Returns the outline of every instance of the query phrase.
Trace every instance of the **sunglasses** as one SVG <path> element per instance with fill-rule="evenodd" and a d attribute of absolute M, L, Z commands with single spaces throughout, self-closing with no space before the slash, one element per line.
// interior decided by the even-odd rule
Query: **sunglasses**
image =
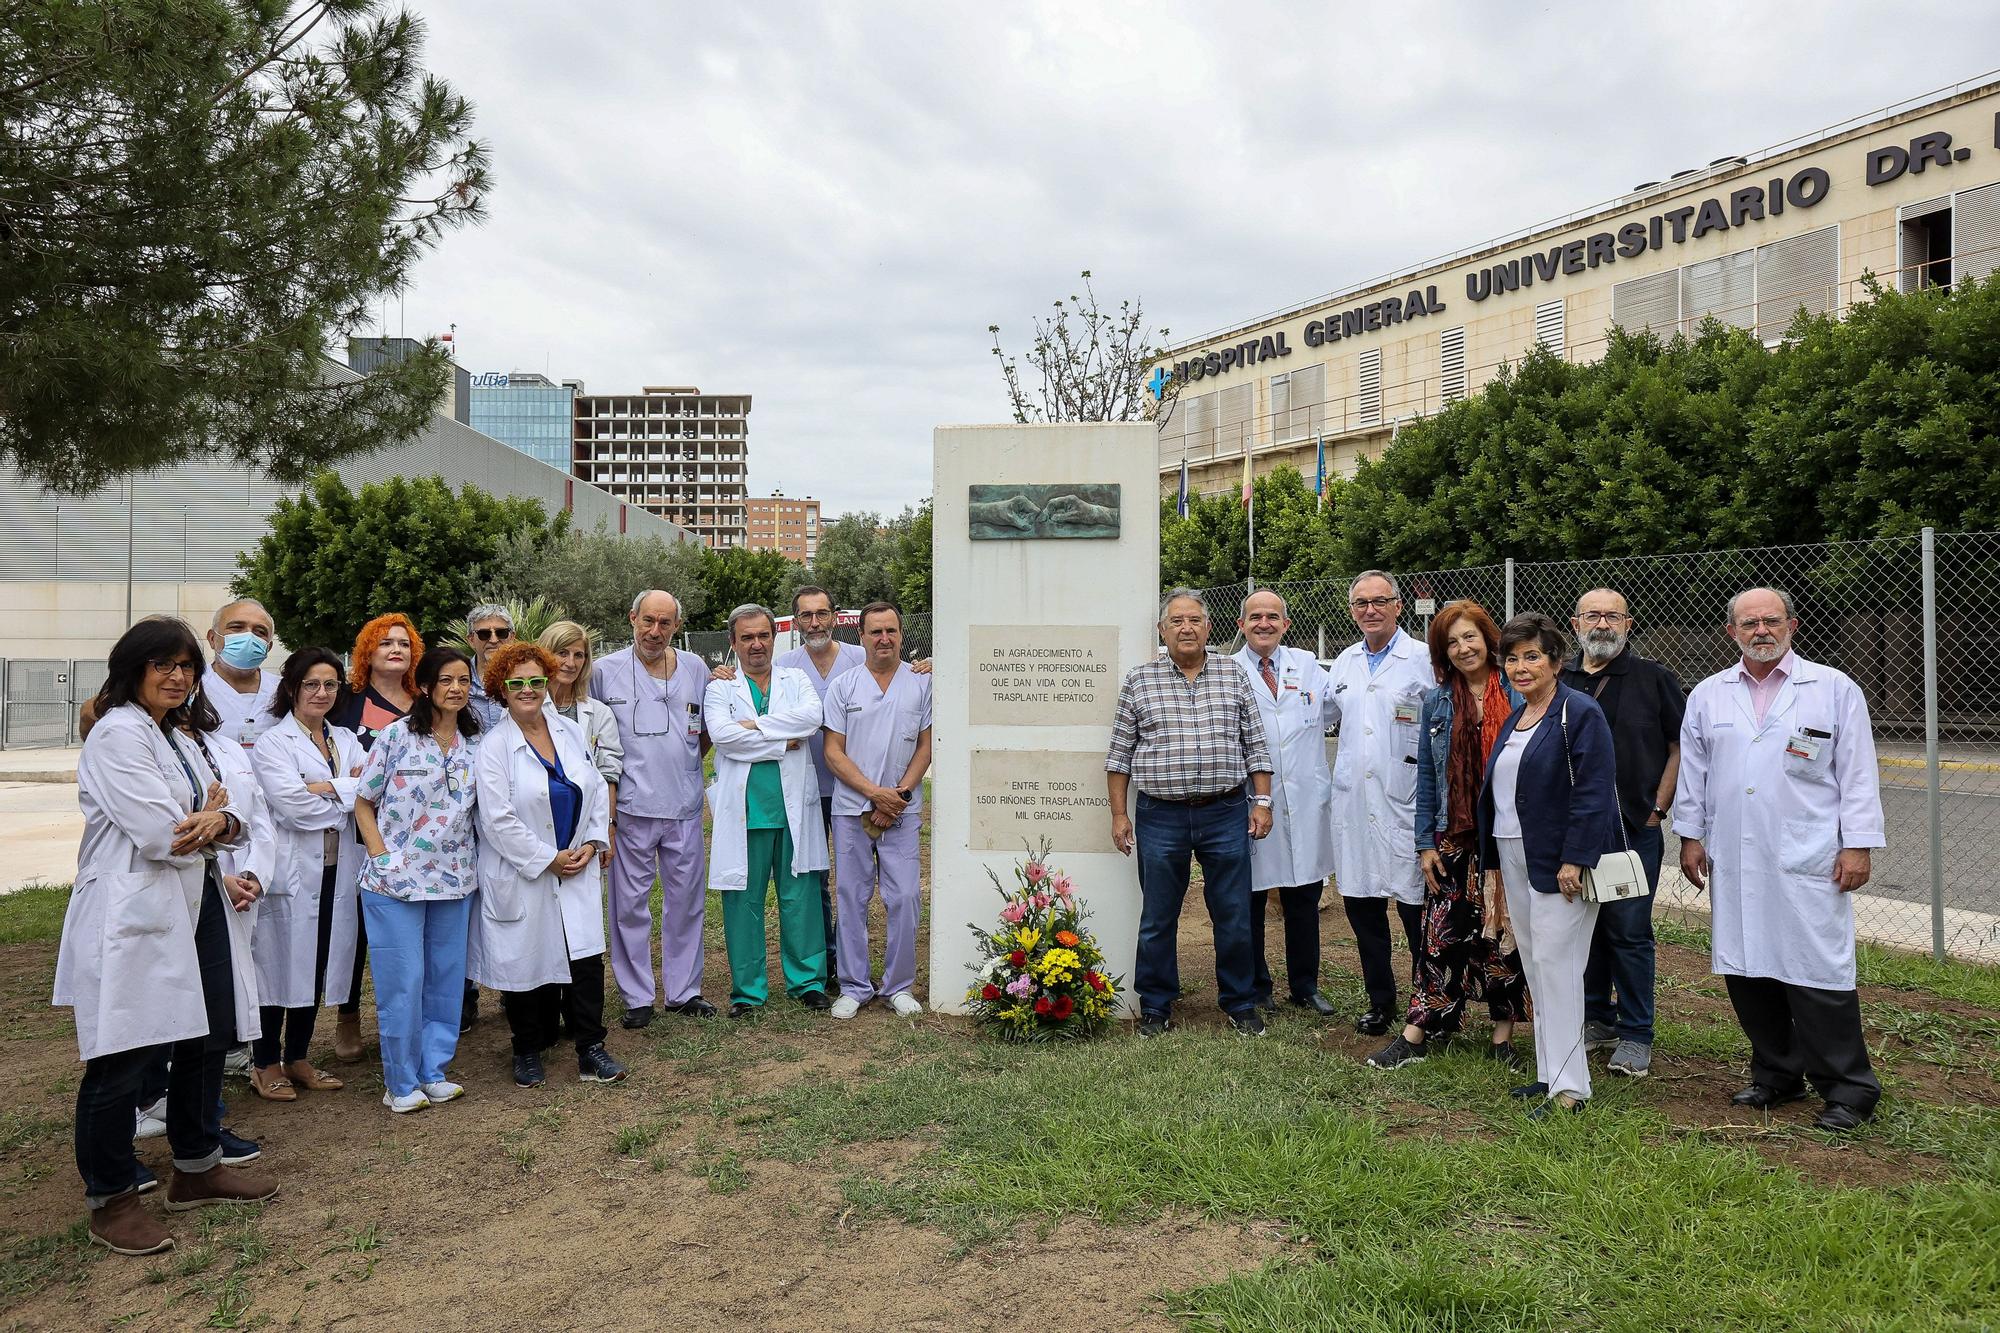
<path fill-rule="evenodd" d="M 508 678 L 503 681 L 504 688 L 511 692 L 525 689 L 538 690 L 544 689 L 548 682 L 548 677 L 543 674 L 531 677 L 518 677 Z"/>
<path fill-rule="evenodd" d="M 493 641 L 501 641 L 511 638 L 513 633 L 512 629 L 507 627 L 475 629 L 472 636 L 482 642 Z"/>

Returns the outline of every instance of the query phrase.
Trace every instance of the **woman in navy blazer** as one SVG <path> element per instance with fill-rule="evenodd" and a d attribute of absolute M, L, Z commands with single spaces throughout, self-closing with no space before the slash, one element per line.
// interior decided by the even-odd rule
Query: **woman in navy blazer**
<path fill-rule="evenodd" d="M 1543 1117 L 1554 1107 L 1578 1111 L 1591 1093 L 1583 1040 L 1584 1012 L 1583 977 L 1599 905 L 1581 898 L 1581 871 L 1621 846 L 1612 733 L 1596 701 L 1559 683 L 1567 642 L 1551 617 L 1532 612 L 1513 617 L 1500 631 L 1502 669 L 1523 697 L 1491 753 L 1479 806 L 1481 865 L 1498 920 L 1512 928 L 1533 1002 L 1538 1081 L 1515 1090 L 1515 1096 L 1544 1098 L 1530 1114 Z"/>

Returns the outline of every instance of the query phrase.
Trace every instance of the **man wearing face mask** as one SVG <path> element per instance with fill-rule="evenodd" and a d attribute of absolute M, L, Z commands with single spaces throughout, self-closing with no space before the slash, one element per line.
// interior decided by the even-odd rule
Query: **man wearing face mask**
<path fill-rule="evenodd" d="M 1684 695 L 1678 679 L 1661 663 L 1645 658 L 1629 646 L 1633 622 L 1625 596 L 1610 588 L 1597 588 L 1579 597 L 1571 623 L 1581 650 L 1565 664 L 1562 683 L 1595 699 L 1611 725 L 1615 746 L 1618 799 L 1629 845 L 1640 856 L 1656 895 L 1663 848 L 1663 824 L 1672 805 L 1677 776 Z M 1584 978 L 1586 1052 L 1615 1048 L 1607 1067 L 1611 1073 L 1640 1078 L 1649 1075 L 1653 1035 L 1655 951 L 1652 917 L 1655 894 L 1600 904 Z"/>
<path fill-rule="evenodd" d="M 277 689 L 278 675 L 262 669 L 274 639 L 274 621 L 260 602 L 245 598 L 218 608 L 206 637 L 214 659 L 203 676 L 202 691 L 222 719 L 217 734 L 247 751 L 272 721 L 269 707 Z"/>
<path fill-rule="evenodd" d="M 1699 683 L 1687 701 L 1673 827 L 1681 839 L 1681 871 L 1697 889 L 1709 886 L 1712 902 L 1712 969 L 1724 977 L 1732 1005 L 1751 1046 L 1751 1082 L 1731 1099 L 1738 1106 L 1765 1111 L 1805 1096 L 1808 1082 L 1826 1103 L 1814 1124 L 1833 1133 L 1850 1132 L 1872 1117 L 1881 1094 L 1863 1034 L 1856 984 L 1852 893 L 1871 877 L 1871 849 L 1886 846 L 1871 720 L 1861 689 L 1841 671 L 1797 657 L 1790 646 L 1799 623 L 1786 593 L 1755 587 L 1731 599 L 1726 628 L 1743 660 Z"/>

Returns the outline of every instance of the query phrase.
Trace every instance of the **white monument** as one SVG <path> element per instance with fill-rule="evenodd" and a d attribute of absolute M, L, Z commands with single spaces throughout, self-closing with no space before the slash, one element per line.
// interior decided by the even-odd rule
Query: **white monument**
<path fill-rule="evenodd" d="M 1071 876 L 1112 973 L 1125 978 L 1128 1014 L 1140 903 L 1135 861 L 1113 850 L 1103 764 L 1124 671 L 1155 654 L 1159 548 L 1158 445 L 1151 422 L 938 427 L 934 435 L 933 562 L 934 759 L 931 816 L 930 996 L 934 1008 L 961 1013 L 976 957 L 969 922 L 992 928 L 1001 904 L 986 873 L 989 867 L 1011 887 L 1013 865 L 1045 837 L 1051 842 L 1050 864 Z"/>

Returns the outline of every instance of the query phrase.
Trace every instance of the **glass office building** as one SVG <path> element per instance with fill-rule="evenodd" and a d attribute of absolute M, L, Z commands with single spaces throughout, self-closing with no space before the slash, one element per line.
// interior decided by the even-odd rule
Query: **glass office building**
<path fill-rule="evenodd" d="M 487 373 L 474 376 L 471 381 L 469 423 L 473 428 L 565 473 L 571 470 L 574 400 L 581 385 L 573 381 L 558 383 L 531 371 L 505 374 Z"/>

